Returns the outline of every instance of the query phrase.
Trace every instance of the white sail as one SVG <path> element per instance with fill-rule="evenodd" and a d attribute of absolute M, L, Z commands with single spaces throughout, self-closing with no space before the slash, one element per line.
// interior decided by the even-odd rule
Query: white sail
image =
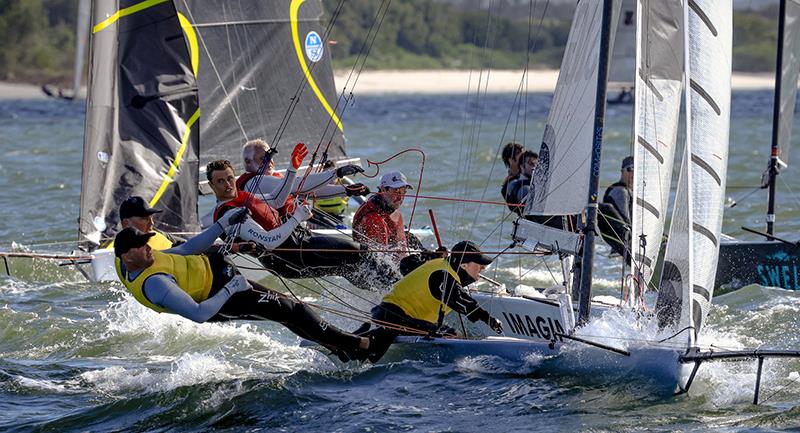
<path fill-rule="evenodd" d="M 609 83 L 620 83 L 629 86 L 634 84 L 635 78 L 637 51 L 637 0 L 622 0 L 618 23 L 610 65 L 608 79 Z"/>
<path fill-rule="evenodd" d="M 779 162 L 784 166 L 788 165 L 789 153 L 796 100 L 798 76 L 800 69 L 800 0 L 786 0 L 784 35 L 783 41 L 779 41 L 782 45 L 782 59 L 780 80 L 781 86 L 780 97 L 780 114 L 777 119 L 778 129 Z"/>
<path fill-rule="evenodd" d="M 525 214 L 544 215 L 563 215 L 580 213 L 586 206 L 588 194 L 588 184 L 593 138 L 593 122 L 595 115 L 595 102 L 597 91 L 597 77 L 603 1 L 583 1 L 578 3 L 574 16 L 542 142 L 539 153 L 539 163 L 534 173 L 532 186 L 525 209 Z M 619 2 L 615 2 L 611 25 L 615 29 L 619 10 Z M 613 38 L 609 49 L 613 49 Z"/>
<path fill-rule="evenodd" d="M 648 284 L 652 277 L 661 244 L 671 183 L 681 101 L 681 94 L 684 64 L 683 39 L 683 13 L 681 3 L 677 1 L 640 0 L 637 14 L 636 85 L 634 136 L 634 167 L 631 254 L 631 268 L 635 274 L 641 275 L 643 284 Z"/>
<path fill-rule="evenodd" d="M 727 167 L 731 89 L 730 84 L 732 45 L 732 0 L 691 0 L 685 5 L 686 33 L 687 82 L 686 93 L 689 102 L 686 106 L 687 132 L 686 145 L 666 256 L 661 290 L 659 294 L 660 318 L 668 324 L 692 327 L 694 337 L 700 332 L 712 298 L 718 256 Z M 670 317 L 664 314 L 676 289 L 680 289 L 680 305 L 671 304 L 674 313 L 681 312 Z"/>

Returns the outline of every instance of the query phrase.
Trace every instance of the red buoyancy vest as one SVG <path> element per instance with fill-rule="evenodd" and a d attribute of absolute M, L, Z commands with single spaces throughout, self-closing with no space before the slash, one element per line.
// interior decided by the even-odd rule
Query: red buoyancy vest
<path fill-rule="evenodd" d="M 239 190 L 236 198 L 218 205 L 214 212 L 213 217 L 215 223 L 227 210 L 244 206 L 246 204 L 252 215 L 253 220 L 257 223 L 264 229 L 268 231 L 276 228 L 281 225 L 281 221 L 279 213 L 274 209 L 261 200 L 246 191 Z"/>
<path fill-rule="evenodd" d="M 292 194 L 289 194 L 283 205 L 277 211 L 283 221 L 294 213 L 295 207 L 294 199 Z M 248 191 L 245 187 L 248 181 L 257 175 L 257 173 L 245 172 L 237 178 L 236 182 L 237 190 L 240 191 Z M 273 171 L 272 175 L 273 177 L 284 178 L 281 174 Z"/>
<path fill-rule="evenodd" d="M 376 199 L 370 199 L 357 210 L 353 218 L 353 237 L 357 242 L 369 244 L 384 244 L 384 239 L 372 239 L 368 237 L 370 233 L 374 232 L 373 226 L 378 225 L 385 225 L 386 229 L 387 237 L 385 241 L 385 246 L 389 248 L 394 248 L 407 249 L 407 241 L 403 222 L 402 215 L 399 211 L 393 211 L 384 208 L 376 203 Z"/>

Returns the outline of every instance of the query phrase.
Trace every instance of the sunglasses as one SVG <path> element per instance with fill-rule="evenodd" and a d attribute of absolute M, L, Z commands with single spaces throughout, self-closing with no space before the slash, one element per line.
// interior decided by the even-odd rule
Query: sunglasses
<path fill-rule="evenodd" d="M 634 167 L 626 167 L 624 170 L 628 172 L 632 172 L 634 171 Z"/>

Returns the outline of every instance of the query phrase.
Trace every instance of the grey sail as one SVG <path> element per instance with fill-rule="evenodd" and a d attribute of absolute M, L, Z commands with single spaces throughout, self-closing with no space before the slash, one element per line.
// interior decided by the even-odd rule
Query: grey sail
<path fill-rule="evenodd" d="M 636 87 L 634 123 L 634 163 L 633 200 L 631 238 L 631 268 L 641 279 L 642 284 L 649 284 L 653 276 L 661 244 L 671 183 L 682 95 L 682 85 L 684 65 L 683 34 L 683 10 L 680 2 L 653 0 L 640 0 L 638 12 Z"/>
<path fill-rule="evenodd" d="M 90 250 L 105 242 L 118 230 L 118 209 L 120 202 L 132 195 L 142 196 L 153 206 L 164 211 L 159 217 L 159 229 L 172 232 L 198 230 L 197 196 L 199 136 L 198 127 L 199 110 L 196 84 L 183 31 L 171 2 L 95 1 L 93 5 L 91 48 L 84 145 L 80 222 L 80 247 Z"/>
<path fill-rule="evenodd" d="M 293 147 L 298 142 L 305 142 L 312 151 L 320 143 L 320 156 L 326 148 L 328 159 L 342 159 L 345 154 L 345 148 L 325 30 L 322 20 L 322 7 L 318 0 L 282 2 L 267 1 L 182 0 L 175 2 L 177 9 L 185 18 L 195 38 L 188 43 L 197 45 L 198 78 L 200 103 L 203 109 L 200 125 L 201 164 L 220 158 L 228 159 L 238 168 L 242 167 L 241 146 L 249 139 L 262 138 L 280 150 L 275 160 L 279 167 L 285 167 Z"/>
<path fill-rule="evenodd" d="M 800 72 L 800 0 L 786 0 L 784 35 L 783 41 L 779 41 L 782 45 L 783 58 L 780 67 L 780 95 L 779 93 L 780 115 L 776 119 L 778 131 L 779 162 L 784 166 L 788 165 L 796 100 L 798 76 Z"/>
<path fill-rule="evenodd" d="M 693 0 L 686 3 L 688 19 L 686 37 L 686 109 L 687 135 L 678 189 L 665 259 L 661 290 L 658 297 L 657 308 L 662 324 L 693 330 L 689 336 L 692 342 L 702 329 L 711 304 L 718 257 L 726 184 L 730 114 L 732 42 L 732 0 Z"/>

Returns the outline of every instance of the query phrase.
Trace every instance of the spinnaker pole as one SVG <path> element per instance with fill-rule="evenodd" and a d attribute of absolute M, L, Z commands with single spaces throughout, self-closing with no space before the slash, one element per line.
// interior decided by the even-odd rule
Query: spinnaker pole
<path fill-rule="evenodd" d="M 590 314 L 590 306 L 593 260 L 594 262 L 599 186 L 599 181 L 601 154 L 607 91 L 607 81 L 609 70 L 611 26 L 614 0 L 604 0 L 603 5 L 597 83 L 597 90 L 595 104 L 594 135 L 592 149 L 586 221 L 583 229 L 584 239 L 581 263 L 581 282 L 580 287 L 578 324 L 579 326 L 587 322 Z"/>

